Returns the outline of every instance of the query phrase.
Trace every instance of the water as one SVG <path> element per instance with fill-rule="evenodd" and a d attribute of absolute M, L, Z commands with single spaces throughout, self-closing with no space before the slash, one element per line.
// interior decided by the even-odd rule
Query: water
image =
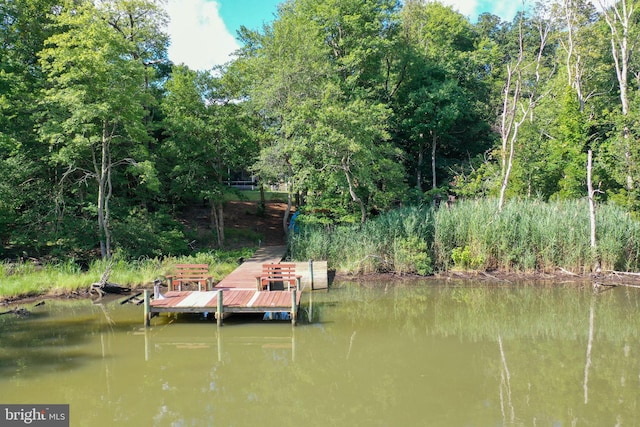
<path fill-rule="evenodd" d="M 150 330 L 142 328 L 142 307 L 112 303 L 99 306 L 87 301 L 49 301 L 23 320 L 11 315 L 0 316 L 0 403 L 70 403 L 72 426 L 483 426 L 640 426 L 640 289 L 619 288 L 594 296 L 588 287 L 525 285 L 494 287 L 429 282 L 408 284 L 370 283 L 363 285 L 343 283 L 328 293 L 317 293 L 301 307 L 308 321 L 293 329 L 288 322 L 264 322 L 254 317 L 229 319 L 219 331 L 214 320 L 183 316 L 154 318 Z"/>

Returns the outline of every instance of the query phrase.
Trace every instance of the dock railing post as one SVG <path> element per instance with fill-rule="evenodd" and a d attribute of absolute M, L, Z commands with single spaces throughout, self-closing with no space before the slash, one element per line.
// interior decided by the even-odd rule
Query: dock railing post
<path fill-rule="evenodd" d="M 292 326 L 296 326 L 297 322 L 297 290 L 294 288 L 291 293 L 292 297 L 291 318 Z"/>
<path fill-rule="evenodd" d="M 220 327 L 223 325 L 223 291 L 219 289 L 217 297 L 217 310 L 216 312 L 217 326 Z"/>
<path fill-rule="evenodd" d="M 150 292 L 147 288 L 143 291 L 144 295 L 144 326 L 149 328 L 150 324 L 151 313 L 150 306 Z"/>

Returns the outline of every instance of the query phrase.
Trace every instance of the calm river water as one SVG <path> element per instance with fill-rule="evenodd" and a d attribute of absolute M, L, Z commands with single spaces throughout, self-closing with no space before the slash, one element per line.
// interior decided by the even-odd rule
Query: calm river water
<path fill-rule="evenodd" d="M 339 283 L 330 292 L 307 294 L 302 309 L 307 320 L 294 328 L 287 322 L 245 317 L 229 318 L 219 330 L 213 320 L 185 316 L 153 318 L 151 329 L 142 328 L 142 307 L 112 303 L 97 306 L 88 301 L 48 301 L 27 318 L 0 315 L 0 404 L 70 404 L 71 426 L 538 426 L 640 426 L 640 289 L 618 288 L 594 296 L 589 287 L 536 285 L 496 286 L 428 282 L 395 285 L 382 283 L 357 284 Z"/>

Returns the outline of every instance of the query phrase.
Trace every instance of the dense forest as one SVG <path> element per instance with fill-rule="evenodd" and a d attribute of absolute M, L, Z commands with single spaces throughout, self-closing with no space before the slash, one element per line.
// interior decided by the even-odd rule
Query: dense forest
<path fill-rule="evenodd" d="M 475 23 L 439 1 L 402 0 L 289 0 L 282 3 L 273 21 L 260 29 L 242 28 L 238 35 L 242 47 L 231 62 L 208 72 L 196 71 L 168 60 L 167 16 L 162 0 L 0 0 L 0 258 L 27 256 L 78 259 L 174 255 L 188 252 L 188 238 L 179 220 L 185 209 L 195 204 L 208 206 L 213 245 L 224 248 L 224 208 L 234 173 L 251 173 L 266 185 L 282 185 L 307 224 L 361 224 L 398 207 L 425 204 L 446 198 L 495 200 L 496 213 L 514 200 L 565 201 L 589 198 L 599 204 L 615 204 L 631 214 L 640 212 L 640 98 L 640 59 L 635 55 L 640 39 L 639 0 L 622 0 L 607 6 L 583 0 L 548 0 L 525 8 L 511 23 L 485 13 Z M 204 49 L 216 40 L 202 40 Z"/>

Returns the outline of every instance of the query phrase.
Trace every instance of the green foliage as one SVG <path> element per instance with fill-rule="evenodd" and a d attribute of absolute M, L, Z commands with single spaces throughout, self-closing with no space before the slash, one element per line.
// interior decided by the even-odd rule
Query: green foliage
<path fill-rule="evenodd" d="M 394 264 L 394 272 L 398 274 L 417 274 L 422 276 L 426 276 L 433 273 L 433 266 L 432 261 L 429 255 L 427 242 L 413 235 L 395 242 L 398 243 L 393 252 L 394 256 L 393 266 Z"/>
<path fill-rule="evenodd" d="M 457 247 L 452 250 L 451 257 L 454 263 L 455 267 L 465 270 L 469 269 L 473 270 L 481 267 L 484 265 L 484 261 L 481 255 L 472 255 L 471 250 L 469 246 L 465 246 L 464 248 Z"/>
<path fill-rule="evenodd" d="M 126 259 L 136 259 L 142 257 L 154 257 L 183 255 L 190 252 L 182 225 L 165 213 L 151 213 L 143 209 L 133 208 L 127 214 L 118 219 L 114 219 L 112 223 L 113 231 L 120 256 Z"/>
<path fill-rule="evenodd" d="M 274 21 L 258 30 L 242 28 L 240 56 L 216 75 L 171 65 L 167 58 L 166 12 L 156 0 L 116 0 L 107 2 L 32 0 L 0 2 L 0 256 L 71 257 L 87 263 L 112 239 L 120 257 L 162 256 L 186 253 L 188 240 L 198 239 L 198 247 L 222 245 L 223 229 L 212 236 L 186 236 L 176 221 L 185 206 L 208 201 L 213 224 L 231 193 L 224 184 L 230 172 L 251 170 L 265 183 L 288 185 L 282 200 L 299 200 L 301 233 L 291 239 L 298 252 L 316 258 L 330 258 L 347 271 L 391 271 L 426 274 L 433 268 L 499 268 L 522 271 L 549 270 L 559 266 L 584 272 L 597 254 L 609 268 L 633 269 L 637 262 L 633 216 L 640 212 L 639 96 L 621 86 L 614 64 L 610 30 L 603 13 L 586 2 L 553 3 L 518 15 L 511 24 L 485 13 L 475 25 L 451 8 L 437 2 L 381 0 L 293 0 L 282 4 Z M 522 69 L 521 101 L 533 105 L 514 142 L 514 162 L 508 186 L 505 212 L 497 216 L 491 200 L 424 215 L 427 227 L 416 234 L 407 234 L 403 221 L 423 215 L 404 209 L 405 220 L 393 220 L 399 203 L 422 203 L 441 188 L 470 199 L 496 196 L 506 167 L 499 132 L 503 117 L 507 69 L 516 62 L 522 45 L 524 62 L 540 66 Z M 594 151 L 593 181 L 598 189 L 599 252 L 594 255 L 584 242 L 585 215 L 580 200 L 586 194 L 585 150 Z M 637 42 L 638 22 L 631 18 L 628 47 Z M 638 72 L 637 57 L 630 55 L 627 82 Z M 229 242 L 260 241 L 260 235 L 230 236 Z M 539 50 L 540 28 L 550 30 L 545 49 Z M 622 94 L 628 93 L 629 108 L 622 105 Z M 615 211 L 614 203 L 629 211 Z"/>

